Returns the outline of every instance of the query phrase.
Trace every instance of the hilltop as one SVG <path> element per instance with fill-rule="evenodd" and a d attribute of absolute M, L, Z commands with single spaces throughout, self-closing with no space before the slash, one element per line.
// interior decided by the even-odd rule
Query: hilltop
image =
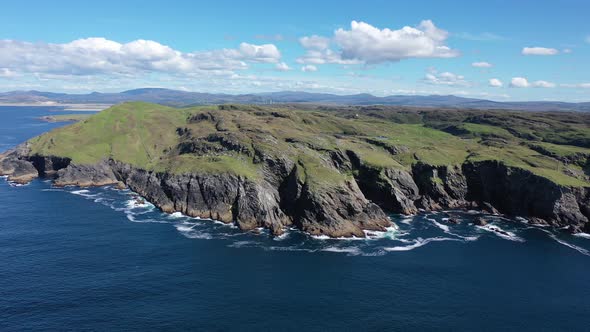
<path fill-rule="evenodd" d="M 0 172 L 15 181 L 26 182 L 37 176 L 52 176 L 56 185 L 125 185 L 144 196 L 166 212 L 174 212 L 235 223 L 244 230 L 265 226 L 278 235 L 287 227 L 295 226 L 311 234 L 335 236 L 364 236 L 365 230 L 382 230 L 391 225 L 386 213 L 413 214 L 420 209 L 483 208 L 508 214 L 528 217 L 534 222 L 570 227 L 575 232 L 587 227 L 590 201 L 589 161 L 590 151 L 590 116 L 579 113 L 568 114 L 491 111 L 421 110 L 385 107 L 323 107 L 222 105 L 176 108 L 140 102 L 120 104 L 71 125 L 57 129 L 33 139 L 0 157 Z"/>

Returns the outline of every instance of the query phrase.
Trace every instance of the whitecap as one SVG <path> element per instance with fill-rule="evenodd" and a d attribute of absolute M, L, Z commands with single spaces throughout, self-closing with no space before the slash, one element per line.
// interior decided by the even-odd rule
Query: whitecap
<path fill-rule="evenodd" d="M 361 254 L 361 250 L 357 247 L 339 247 L 332 246 L 321 249 L 321 251 L 331 252 L 338 253 L 346 253 L 350 255 L 357 255 Z"/>
<path fill-rule="evenodd" d="M 586 256 L 590 256 L 590 251 L 581 247 L 571 244 L 560 239 L 554 234 L 552 234 L 549 236 L 559 243 L 565 246 L 575 250 Z"/>
<path fill-rule="evenodd" d="M 290 234 L 290 233 L 286 231 L 280 235 L 273 237 L 273 240 L 276 241 L 282 241 L 288 238 Z"/>
<path fill-rule="evenodd" d="M 586 233 L 575 233 L 577 234 L 573 234 L 574 236 L 587 239 L 590 239 L 590 234 Z"/>
<path fill-rule="evenodd" d="M 177 219 L 183 218 L 187 217 L 180 212 L 175 212 L 168 215 L 168 217 L 172 219 Z"/>
<path fill-rule="evenodd" d="M 180 223 L 182 224 L 176 224 L 174 225 L 177 230 L 181 232 L 186 232 L 191 231 L 199 224 L 184 223 Z"/>
<path fill-rule="evenodd" d="M 398 221 L 400 222 L 407 225 L 411 225 L 411 221 L 414 219 L 411 218 L 405 218 Z"/>
<path fill-rule="evenodd" d="M 452 241 L 462 241 L 457 239 L 451 238 L 439 237 L 435 237 L 433 238 L 428 238 L 426 239 L 418 238 L 412 241 L 411 240 L 412 244 L 406 246 L 384 247 L 386 248 L 382 248 L 387 251 L 409 251 L 423 246 L 431 242 Z"/>
<path fill-rule="evenodd" d="M 507 231 L 497 226 L 490 224 L 483 226 L 475 226 L 479 229 L 491 232 L 501 238 L 512 241 L 519 242 L 525 242 L 525 240 L 514 233 L 509 231 Z"/>
<path fill-rule="evenodd" d="M 446 233 L 449 233 L 450 231 L 450 230 L 449 226 L 445 225 L 442 224 L 433 219 L 427 219 L 433 222 L 433 224 L 442 230 Z"/>

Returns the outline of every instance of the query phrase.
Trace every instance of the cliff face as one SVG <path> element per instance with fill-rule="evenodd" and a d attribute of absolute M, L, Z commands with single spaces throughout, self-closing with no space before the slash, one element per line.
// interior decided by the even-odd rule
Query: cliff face
<path fill-rule="evenodd" d="M 365 164 L 353 151 L 331 154 L 332 162 L 339 171 L 353 174 L 341 184 L 324 188 L 311 185 L 298 175 L 298 164 L 292 161 L 261 156 L 259 162 L 263 164 L 263 177 L 255 181 L 239 175 L 197 173 L 177 174 L 144 170 L 115 160 L 105 160 L 93 165 L 77 165 L 64 158 L 30 155 L 25 145 L 0 156 L 0 174 L 9 176 L 9 180 L 24 183 L 38 176 L 53 177 L 55 185 L 97 186 L 110 184 L 125 185 L 168 213 L 179 212 L 194 217 L 209 218 L 228 223 L 234 222 L 244 231 L 264 226 L 276 235 L 293 226 L 311 234 L 335 237 L 364 236 L 363 230 L 383 230 L 391 224 L 385 212 L 412 214 L 422 209 L 435 210 L 454 208 L 494 208 L 507 215 L 528 217 L 532 222 L 567 228 L 576 232 L 590 230 L 590 189 L 565 187 L 523 169 L 508 167 L 497 161 L 467 162 L 460 166 L 435 166 L 422 163 L 415 164 L 410 171 L 391 168 L 379 168 Z"/>

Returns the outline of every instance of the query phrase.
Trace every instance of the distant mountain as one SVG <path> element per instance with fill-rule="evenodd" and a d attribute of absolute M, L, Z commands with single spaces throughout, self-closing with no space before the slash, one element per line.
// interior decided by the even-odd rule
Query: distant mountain
<path fill-rule="evenodd" d="M 257 104 L 288 103 L 305 103 L 355 105 L 372 105 L 376 104 L 402 106 L 484 109 L 507 109 L 537 111 L 590 111 L 590 102 L 576 103 L 540 101 L 520 102 L 500 102 L 482 99 L 466 98 L 449 95 L 431 95 L 427 96 L 405 95 L 395 95 L 383 97 L 374 96 L 370 94 L 338 95 L 333 94 L 290 91 L 237 95 L 191 92 L 159 88 L 143 88 L 114 93 L 106 93 L 72 94 L 35 91 L 16 91 L 0 93 L 0 103 L 43 103 L 76 104 L 114 104 L 127 101 L 142 101 L 174 106 L 232 103 Z"/>

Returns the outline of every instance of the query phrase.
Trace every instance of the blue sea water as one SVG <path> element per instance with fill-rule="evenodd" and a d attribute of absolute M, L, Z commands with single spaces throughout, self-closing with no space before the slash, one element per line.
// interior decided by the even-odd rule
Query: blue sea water
<path fill-rule="evenodd" d="M 338 240 L 309 237 L 294 230 L 279 238 L 271 238 L 267 233 L 245 234 L 233 227 L 209 221 L 161 213 L 150 204 L 137 201 L 132 192 L 110 188 L 53 188 L 48 181 L 38 180 L 26 186 L 14 186 L 0 179 L 0 331 L 45 330 L 83 330 L 116 331 L 120 330 L 307 331 L 511 330 L 522 331 L 590 330 L 590 238 L 565 234 L 555 230 L 533 227 L 521 221 L 498 218 L 487 227 L 476 227 L 468 222 L 477 212 L 455 212 L 463 221 L 459 226 L 445 223 L 445 213 L 427 214 L 413 217 L 393 216 L 399 228 L 369 235 L 370 239 Z M 62 124 L 38 122 L 37 117 L 54 113 L 54 108 L 0 107 L 0 151 Z"/>

